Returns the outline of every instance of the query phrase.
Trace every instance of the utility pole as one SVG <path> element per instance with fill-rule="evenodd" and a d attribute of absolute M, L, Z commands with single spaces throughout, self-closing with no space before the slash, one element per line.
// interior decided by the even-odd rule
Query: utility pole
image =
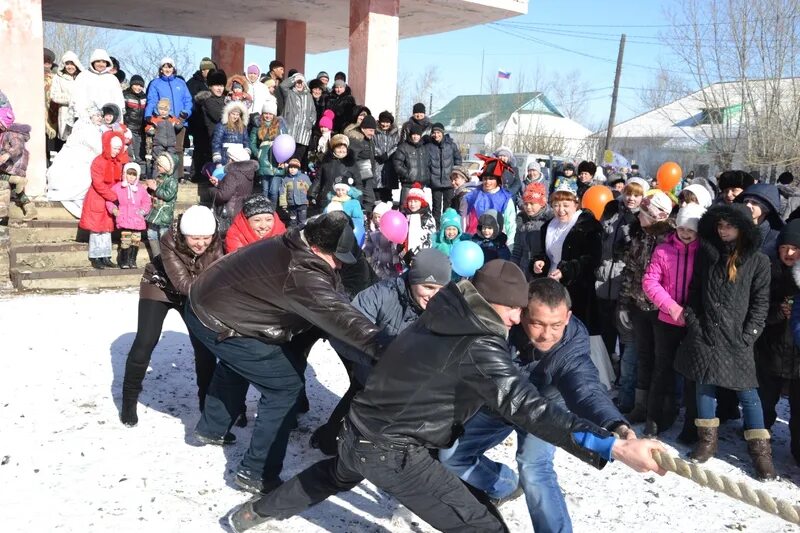
<path fill-rule="evenodd" d="M 611 104 L 610 114 L 605 143 L 604 152 L 610 149 L 610 145 L 614 126 L 619 87 L 621 74 L 626 35 L 622 33 L 620 40 L 618 56 L 615 75 Z"/>
<path fill-rule="evenodd" d="M 481 72 L 480 75 L 480 90 L 479 94 L 483 94 L 483 87 L 484 69 L 485 49 L 483 49 L 482 52 Z"/>

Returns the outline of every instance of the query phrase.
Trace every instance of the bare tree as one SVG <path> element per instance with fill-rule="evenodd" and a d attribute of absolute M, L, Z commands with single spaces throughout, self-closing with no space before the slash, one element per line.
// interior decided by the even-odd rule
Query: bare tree
<path fill-rule="evenodd" d="M 583 78 L 580 70 L 576 69 L 562 77 L 563 83 L 552 83 L 549 88 L 552 93 L 552 101 L 565 116 L 577 122 L 581 123 L 586 120 L 588 109 L 588 105 L 587 94 L 590 87 L 589 81 Z"/>
<path fill-rule="evenodd" d="M 439 92 L 440 78 L 438 67 L 434 65 L 429 65 L 422 71 L 415 75 L 405 71 L 401 72 L 398 77 L 398 82 L 396 102 L 397 107 L 396 112 L 396 116 L 398 120 L 405 120 L 400 118 L 410 116 L 412 107 L 415 103 L 420 102 L 429 107 L 432 100 L 439 101 L 442 95 Z M 433 113 L 433 109 L 427 109 L 429 115 Z M 380 111 L 372 110 L 375 114 Z"/>
<path fill-rule="evenodd" d="M 649 111 L 663 107 L 670 103 L 691 93 L 689 85 L 684 78 L 661 65 L 659 70 L 650 84 L 644 87 L 639 91 L 640 109 L 643 112 Z"/>
<path fill-rule="evenodd" d="M 551 131 L 547 131 L 538 122 L 526 131 L 518 133 L 514 135 L 505 135 L 503 140 L 514 152 L 521 153 L 554 154 L 565 154 L 569 145 L 569 140 L 563 136 Z"/>
<path fill-rule="evenodd" d="M 160 36 L 153 39 L 149 39 L 142 42 L 128 53 L 119 58 L 123 69 L 128 75 L 139 74 L 146 80 L 151 80 L 157 76 L 161 59 L 165 57 L 169 57 L 174 60 L 177 73 L 187 79 L 192 75 L 194 60 L 187 40 L 182 38 Z"/>
<path fill-rule="evenodd" d="M 106 49 L 110 55 L 115 55 L 114 51 L 109 49 L 112 41 L 110 31 L 105 29 L 95 27 L 45 22 L 43 36 L 44 46 L 51 49 L 56 54 L 56 61 L 60 63 L 61 56 L 68 51 L 74 52 L 84 65 L 88 69 L 90 56 L 93 50 L 99 48 Z"/>

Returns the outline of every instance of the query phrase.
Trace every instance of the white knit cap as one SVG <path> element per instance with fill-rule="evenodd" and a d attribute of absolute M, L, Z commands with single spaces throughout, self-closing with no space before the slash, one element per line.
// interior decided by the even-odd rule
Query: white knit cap
<path fill-rule="evenodd" d="M 373 214 L 377 214 L 381 216 L 387 212 L 392 208 L 393 204 L 390 202 L 380 202 L 380 201 L 375 204 L 373 211 Z"/>
<path fill-rule="evenodd" d="M 685 191 L 689 191 L 693 193 L 696 197 L 699 203 L 704 209 L 710 207 L 712 202 L 712 198 L 710 193 L 707 188 L 700 184 L 696 183 L 688 186 L 683 189 Z"/>
<path fill-rule="evenodd" d="M 634 183 L 639 185 L 643 188 L 643 193 L 646 194 L 650 190 L 650 186 L 648 182 L 642 178 L 638 177 L 634 177 L 627 180 L 626 185 Z"/>
<path fill-rule="evenodd" d="M 174 61 L 171 57 L 166 56 L 161 59 L 161 60 L 159 64 L 159 68 L 163 66 L 165 64 L 169 64 L 173 66 L 174 67 L 175 66 L 175 62 Z"/>
<path fill-rule="evenodd" d="M 211 210 L 207 207 L 199 205 L 194 205 L 187 209 L 182 216 L 180 222 L 180 231 L 183 235 L 196 236 L 205 236 L 215 234 L 216 230 L 216 221 L 214 215 Z"/>
<path fill-rule="evenodd" d="M 250 158 L 250 156 L 246 149 L 241 145 L 237 144 L 227 148 L 227 156 L 229 161 L 237 162 L 246 161 Z"/>
<path fill-rule="evenodd" d="M 270 113 L 276 116 L 277 112 L 277 100 L 274 98 L 268 98 L 262 107 L 261 113 Z"/>
<path fill-rule="evenodd" d="M 681 227 L 697 231 L 700 218 L 702 217 L 705 212 L 705 208 L 697 204 L 690 203 L 687 204 L 678 211 L 676 219 L 676 227 Z"/>

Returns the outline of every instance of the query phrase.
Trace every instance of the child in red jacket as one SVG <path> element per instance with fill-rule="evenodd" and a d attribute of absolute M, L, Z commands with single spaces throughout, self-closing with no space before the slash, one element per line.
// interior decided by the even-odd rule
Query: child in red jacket
<path fill-rule="evenodd" d="M 117 197 L 117 203 L 106 201 L 107 210 L 115 217 L 117 229 L 121 230 L 120 246 L 118 252 L 117 264 L 123 269 L 136 268 L 136 260 L 141 239 L 141 232 L 146 229 L 147 223 L 145 217 L 151 209 L 152 201 L 145 185 L 139 183 L 141 168 L 137 163 L 127 163 L 123 169 L 124 179 L 111 188 Z"/>

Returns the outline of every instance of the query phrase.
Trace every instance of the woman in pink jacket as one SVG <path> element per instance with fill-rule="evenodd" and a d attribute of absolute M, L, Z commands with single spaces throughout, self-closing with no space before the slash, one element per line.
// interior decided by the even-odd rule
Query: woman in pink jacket
<path fill-rule="evenodd" d="M 689 285 L 692 278 L 695 254 L 699 244 L 697 231 L 698 223 L 705 209 L 696 204 L 687 204 L 679 210 L 676 221 L 677 231 L 668 237 L 666 241 L 656 247 L 642 280 L 643 292 L 659 308 L 658 321 L 655 328 L 655 354 L 650 386 L 648 391 L 645 436 L 653 437 L 671 427 L 677 415 L 674 388 L 675 378 L 673 364 L 678 347 L 685 335 L 683 308 L 688 298 Z"/>
<path fill-rule="evenodd" d="M 151 211 L 151 199 L 146 187 L 139 183 L 141 168 L 137 163 L 126 163 L 123 168 L 123 179 L 112 187 L 112 191 L 117 195 L 117 202 L 107 202 L 106 206 L 109 213 L 116 217 L 116 228 L 121 231 L 120 246 L 118 252 L 117 263 L 121 269 L 137 268 L 136 260 L 141 239 L 141 232 L 146 229 L 146 215 Z"/>

